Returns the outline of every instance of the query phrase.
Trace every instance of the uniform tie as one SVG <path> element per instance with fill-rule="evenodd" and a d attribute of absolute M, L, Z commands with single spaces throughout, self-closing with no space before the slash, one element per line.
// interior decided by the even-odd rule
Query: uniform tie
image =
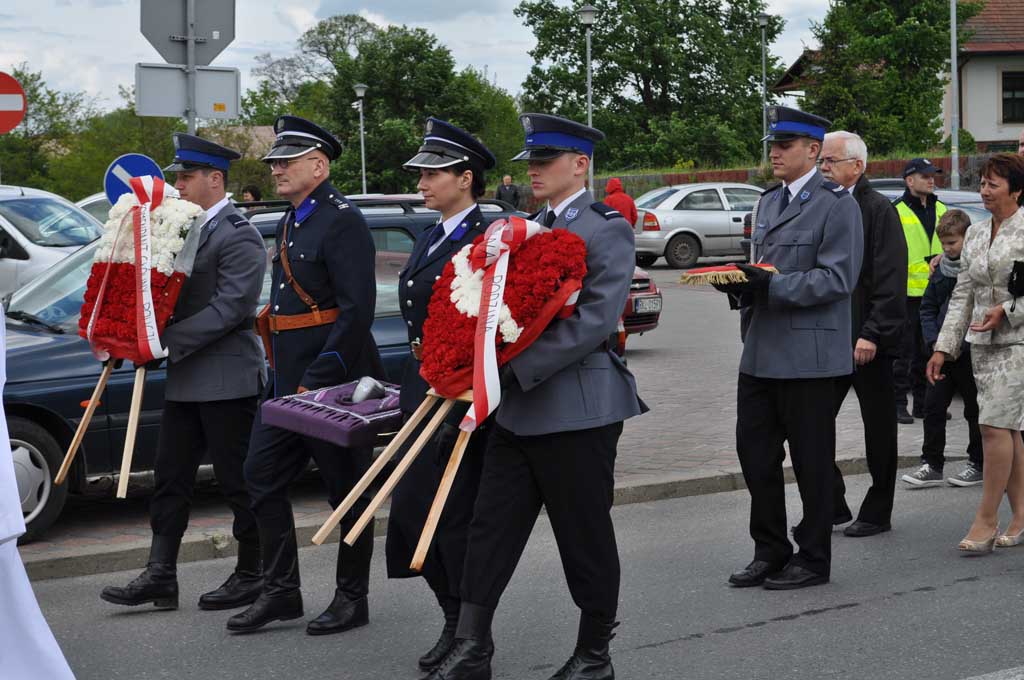
<path fill-rule="evenodd" d="M 440 242 L 443 238 L 445 232 L 443 222 L 440 222 L 436 224 L 429 237 L 428 244 L 428 251 Z"/>
<path fill-rule="evenodd" d="M 551 228 L 557 216 L 553 210 L 548 209 L 545 215 L 544 220 L 544 226 Z"/>
<path fill-rule="evenodd" d="M 780 214 L 785 211 L 788 206 L 790 202 L 790 193 L 788 187 L 783 187 L 783 194 L 781 200 L 781 205 Z"/>

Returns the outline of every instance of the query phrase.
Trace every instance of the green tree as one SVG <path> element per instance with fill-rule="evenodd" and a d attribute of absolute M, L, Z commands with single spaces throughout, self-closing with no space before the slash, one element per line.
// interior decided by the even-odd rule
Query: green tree
<path fill-rule="evenodd" d="M 925 152 L 939 142 L 941 104 L 948 71 L 950 17 L 948 0 L 916 0 L 912 2 L 893 2 L 889 0 L 833 0 L 824 19 L 811 27 L 821 47 L 812 65 L 812 80 L 801 107 L 832 120 L 834 127 L 856 132 L 863 136 L 871 152 L 884 154 L 899 150 Z M 959 42 L 963 43 L 968 34 L 963 28 L 965 21 L 980 11 L 984 3 L 974 0 L 961 0 L 957 7 Z"/>
<path fill-rule="evenodd" d="M 609 136 L 596 150 L 597 163 L 619 168 L 673 165 L 685 158 L 703 164 L 745 163 L 758 155 L 761 126 L 761 35 L 756 16 L 765 10 L 765 0 L 635 0 L 627 4 L 608 0 L 590 0 L 599 11 L 599 21 L 593 26 L 592 43 L 594 124 Z M 558 113 L 581 121 L 586 119 L 585 33 L 575 13 L 584 0 L 575 0 L 568 8 L 552 0 L 525 0 L 514 11 L 536 35 L 538 45 L 530 53 L 536 62 L 523 84 L 525 109 Z M 691 128 L 702 134 L 722 128 L 729 133 L 730 144 L 705 143 L 699 134 L 688 134 Z M 783 20 L 772 16 L 767 27 L 767 39 L 772 42 L 782 30 Z M 769 79 L 780 71 L 776 58 L 769 59 Z"/>

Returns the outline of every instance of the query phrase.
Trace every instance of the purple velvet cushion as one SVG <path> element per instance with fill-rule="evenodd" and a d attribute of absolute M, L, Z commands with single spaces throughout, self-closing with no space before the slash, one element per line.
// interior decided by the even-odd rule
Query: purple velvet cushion
<path fill-rule="evenodd" d="M 360 403 L 351 403 L 351 397 L 358 381 L 268 400 L 262 403 L 262 423 L 323 440 L 344 447 L 375 446 L 378 434 L 397 431 L 402 425 L 402 414 L 399 407 L 399 390 L 397 385 L 381 382 L 387 392 L 381 399 L 370 399 Z"/>

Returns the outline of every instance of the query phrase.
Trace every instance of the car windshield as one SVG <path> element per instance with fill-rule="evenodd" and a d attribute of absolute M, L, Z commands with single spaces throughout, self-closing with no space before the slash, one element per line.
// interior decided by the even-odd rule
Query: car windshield
<path fill-rule="evenodd" d="M 78 208 L 68 203 L 53 198 L 44 197 L 20 197 L 0 202 L 0 215 L 9 222 L 34 244 L 44 246 L 81 246 L 96 240 L 101 234 L 101 226 Z"/>
<path fill-rule="evenodd" d="M 637 208 L 655 208 L 676 190 L 672 186 L 648 192 L 639 197 L 636 202 Z"/>

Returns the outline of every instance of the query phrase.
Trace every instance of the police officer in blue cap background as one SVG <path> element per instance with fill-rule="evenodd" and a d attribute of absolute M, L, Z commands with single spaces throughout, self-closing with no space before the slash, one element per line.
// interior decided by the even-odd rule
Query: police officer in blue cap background
<path fill-rule="evenodd" d="M 159 608 L 176 608 L 178 601 L 176 561 L 183 533 L 187 526 L 196 472 L 204 455 L 209 455 L 220 487 L 234 515 L 233 534 L 239 544 L 236 570 L 221 587 L 200 597 L 201 609 L 226 609 L 247 605 L 257 599 L 262 587 L 257 526 L 243 478 L 243 463 L 260 392 L 266 380 L 263 350 L 253 329 L 253 312 L 258 302 L 267 263 L 262 238 L 227 198 L 225 191 L 230 162 L 241 157 L 237 152 L 193 135 L 176 133 L 173 138 L 176 151 L 174 162 L 163 170 L 176 173 L 175 187 L 183 198 L 205 209 L 200 239 L 192 273 L 185 283 L 161 342 L 169 350 L 164 404 L 155 464 L 155 492 L 150 504 L 153 536 L 148 568 L 127 586 L 104 588 L 101 598 L 120 605 L 137 605 L 153 601 Z"/>
<path fill-rule="evenodd" d="M 462 129 L 438 119 L 428 118 L 423 142 L 415 156 L 405 163 L 404 168 L 419 173 L 418 187 L 427 207 L 442 214 L 434 229 L 425 231 L 418 239 L 410 257 L 399 275 L 400 308 L 407 327 L 413 354 L 405 366 L 401 386 L 401 407 L 408 417 L 421 403 L 429 386 L 420 375 L 419 350 L 433 286 L 452 256 L 485 232 L 488 222 L 475 201 L 486 192 L 485 172 L 496 165 L 494 156 L 480 141 Z M 448 652 L 453 641 L 460 607 L 460 592 L 468 529 L 477 492 L 489 421 L 477 429 L 470 438 L 464 459 L 455 479 L 421 573 L 442 607 L 444 626 L 436 645 L 418 660 L 423 671 L 435 668 Z M 418 576 L 408 568 L 458 434 L 458 426 L 469 405 L 457 404 L 426 451 L 420 454 L 395 489 L 392 497 L 386 543 L 388 576 L 394 578 Z"/>
<path fill-rule="evenodd" d="M 620 575 L 618 554 L 611 516 L 616 451 L 624 420 L 647 410 L 636 394 L 635 379 L 608 346 L 607 338 L 616 331 L 632 278 L 635 257 L 632 226 L 616 211 L 597 201 L 584 187 L 595 143 L 605 137 L 600 131 L 563 118 L 541 114 L 524 114 L 525 148 L 514 159 L 527 161 L 534 196 L 547 202 L 545 209 L 531 217 L 554 229 L 567 229 L 585 240 L 587 271 L 574 313 L 567 319 L 553 321 L 531 346 L 502 367 L 502 394 L 484 456 L 479 490 L 470 527 L 462 585 L 462 600 L 455 642 L 442 664 L 428 677 L 434 680 L 488 680 L 491 676 L 490 662 L 494 649 L 489 631 L 495 608 L 516 567 L 542 506 L 551 521 L 570 592 L 581 612 L 576 646 L 569 660 L 552 676 L 552 680 L 607 680 L 615 677 L 608 648 L 616 623 Z"/>
<path fill-rule="evenodd" d="M 769 589 L 794 589 L 826 583 L 830 579 L 835 447 L 834 378 L 853 372 L 851 295 L 860 274 L 863 251 L 863 232 L 859 205 L 841 186 L 826 181 L 815 167 L 829 120 L 781 106 L 768 109 L 770 153 L 773 173 L 783 183 L 765 193 L 758 204 L 751 251 L 753 262 L 775 265 L 776 275 L 748 264 L 737 265 L 748 275 L 745 283 L 718 286 L 742 312 L 743 344 L 737 387 L 737 452 L 751 499 L 750 532 L 754 542 L 754 560 L 728 578 L 735 587 L 763 586 Z M 800 551 L 794 555 L 787 531 L 783 468 L 783 441 L 787 442 L 803 505 L 803 519 L 793 534 Z"/>
<path fill-rule="evenodd" d="M 329 181 L 329 163 L 341 153 L 340 144 L 330 133 L 309 121 L 293 116 L 281 116 L 275 121 L 276 140 L 264 161 L 269 165 L 279 195 L 292 202 L 278 226 L 276 253 L 273 258 L 271 300 L 260 321 L 266 326 L 272 371 L 265 397 L 274 397 L 344 383 L 365 376 L 383 377 L 383 367 L 371 332 L 376 296 L 374 243 L 362 214 Z M 273 621 L 296 619 L 303 615 L 294 520 L 287 490 L 313 458 L 327 487 L 329 503 L 336 507 L 369 467 L 373 447 L 343 450 L 328 443 L 264 425 L 257 413 L 244 470 L 259 528 L 265 581 L 263 592 L 250 608 L 228 620 L 228 631 L 251 632 Z M 306 627 L 309 634 L 318 635 L 341 632 L 368 623 L 367 591 L 374 537 L 367 531 L 352 547 L 339 543 L 335 596 L 329 607 Z M 346 533 L 370 499 L 364 496 L 341 522 Z"/>

